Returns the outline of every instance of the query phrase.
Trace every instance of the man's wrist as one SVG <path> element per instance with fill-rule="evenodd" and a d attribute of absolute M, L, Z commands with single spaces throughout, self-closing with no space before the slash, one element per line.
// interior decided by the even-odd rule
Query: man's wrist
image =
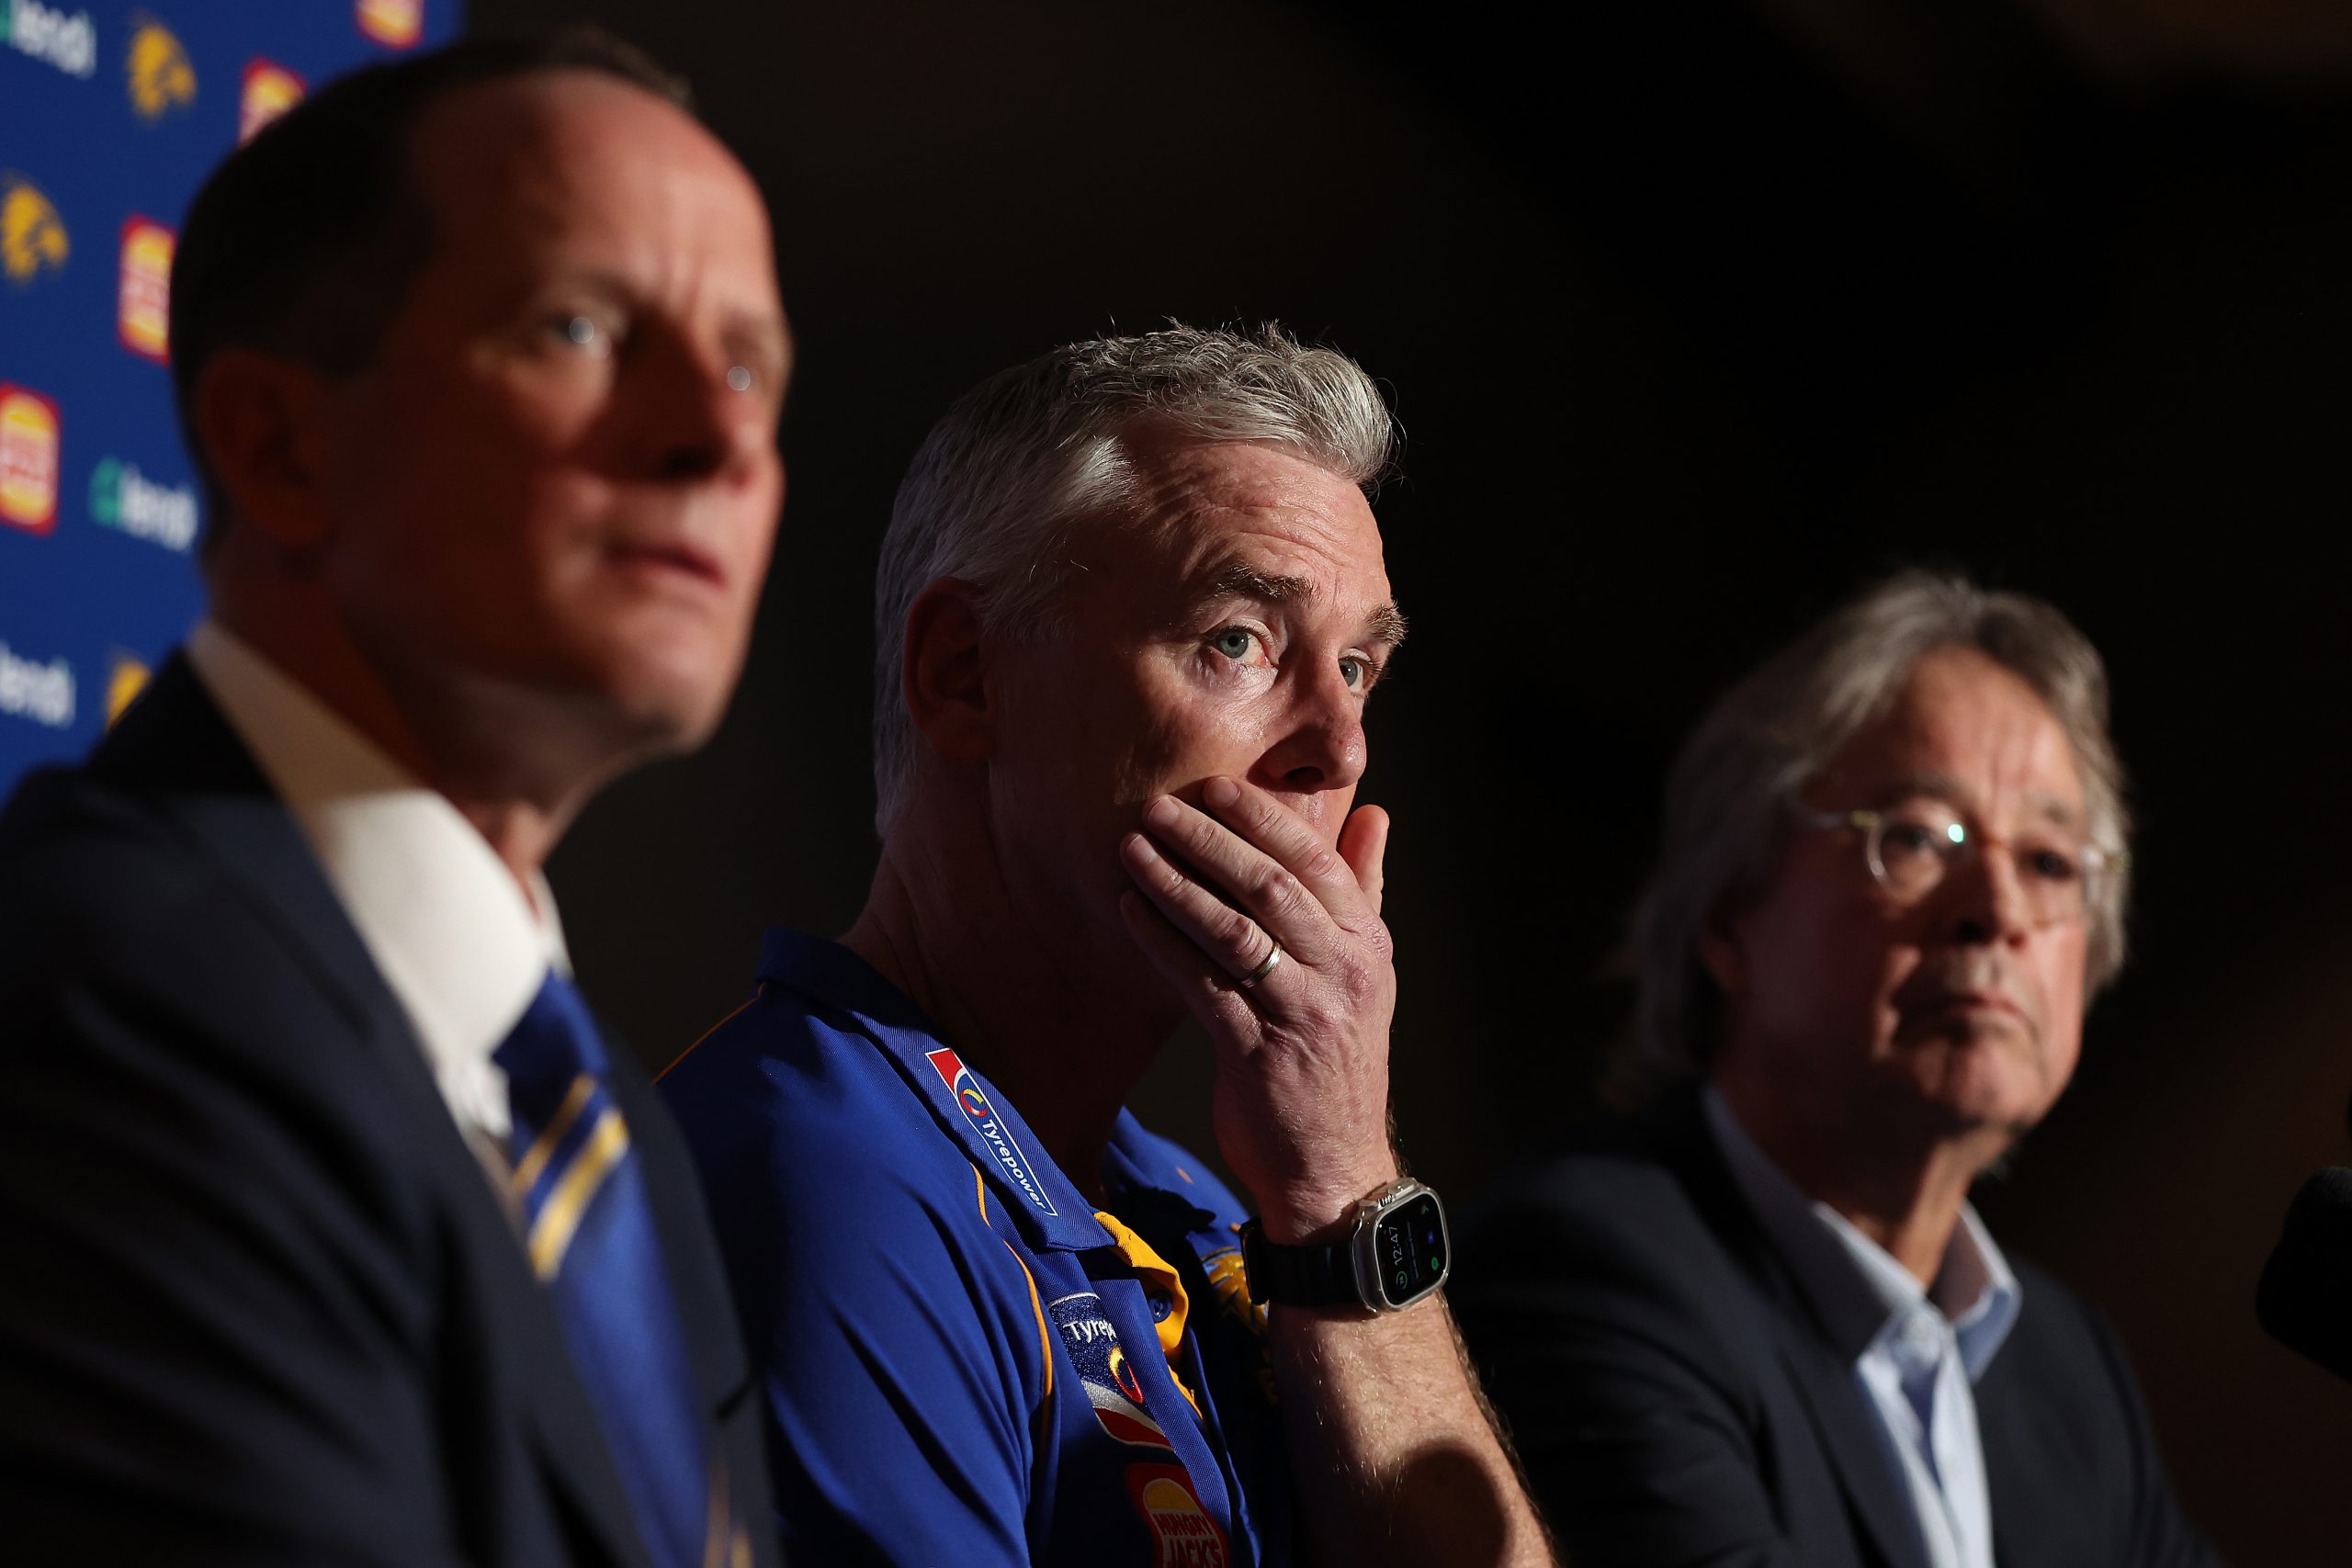
<path fill-rule="evenodd" d="M 1392 1155 L 1379 1162 L 1368 1162 L 1356 1176 L 1261 1197 L 1259 1223 L 1268 1240 L 1282 1246 L 1318 1245 L 1342 1240 L 1352 1229 L 1361 1203 L 1398 1181 L 1403 1172 Z"/>
<path fill-rule="evenodd" d="M 1356 1202 L 1352 1223 L 1333 1239 L 1288 1245 L 1272 1239 L 1257 1219 L 1240 1226 L 1241 1254 L 1249 1294 L 1254 1303 L 1312 1310 L 1340 1309 L 1376 1315 L 1407 1309 L 1439 1291 L 1450 1272 L 1450 1245 L 1442 1203 L 1436 1193 L 1419 1181 L 1403 1178 L 1385 1185 Z"/>

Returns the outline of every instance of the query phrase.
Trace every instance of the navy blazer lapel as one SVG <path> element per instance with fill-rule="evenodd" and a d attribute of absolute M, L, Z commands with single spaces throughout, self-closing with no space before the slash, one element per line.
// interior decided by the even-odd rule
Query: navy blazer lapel
<path fill-rule="evenodd" d="M 416 1128 L 435 1181 L 445 1190 L 471 1256 L 485 1258 L 496 1278 L 489 1293 L 521 1317 L 512 1339 L 524 1364 L 518 1380 L 555 1475 L 618 1562 L 634 1565 L 646 1562 L 639 1534 L 592 1408 L 564 1348 L 561 1327 L 478 1159 L 451 1117 L 412 1029 L 298 826 L 182 656 L 172 658 L 90 759 L 92 775 L 141 796 L 186 829 L 194 849 L 244 890 L 289 950 L 305 960 L 319 986 L 385 1067 L 396 1096 L 384 1111 Z"/>
<path fill-rule="evenodd" d="M 1855 1367 L 1835 1350 L 1826 1331 L 1741 1193 L 1703 1122 L 1695 1093 L 1680 1098 L 1667 1111 L 1657 1136 L 1668 1163 L 1679 1173 L 1695 1208 L 1764 1298 L 1773 1347 L 1806 1408 L 1850 1507 L 1889 1568 L 1928 1568 L 1927 1551 L 1904 1479 L 1895 1468 L 1882 1427 L 1859 1382 Z"/>
<path fill-rule="evenodd" d="M 1805 1404 L 1848 1499 L 1885 1560 L 1895 1568 L 1928 1568 L 1927 1550 L 1904 1480 L 1895 1470 L 1880 1421 L 1860 1388 L 1855 1372 L 1809 1325 L 1781 1324 L 1781 1356 Z"/>

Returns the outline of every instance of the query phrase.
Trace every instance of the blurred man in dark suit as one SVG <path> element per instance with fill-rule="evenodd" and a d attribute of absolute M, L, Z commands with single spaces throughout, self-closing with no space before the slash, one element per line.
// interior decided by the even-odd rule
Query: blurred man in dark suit
<path fill-rule="evenodd" d="M 1876 587 L 1736 686 L 1700 725 L 1669 779 L 1663 857 L 1635 922 L 1644 1030 L 1654 1061 L 1698 1081 L 1664 1096 L 1644 1118 L 1512 1183 L 1463 1242 L 1463 1321 L 1543 1500 L 1574 1555 L 1610 1564 L 1782 1563 L 1808 1568 L 2120 1568 L 2212 1562 L 2178 1512 L 2120 1346 L 2095 1313 L 2048 1276 L 2007 1259 L 1966 1201 L 1969 1186 L 2050 1110 L 2075 1070 L 2086 1004 L 2121 962 L 2128 830 L 2099 658 L 2048 604 L 1908 574 Z"/>
<path fill-rule="evenodd" d="M 0 817 L 0 1209 L 13 1257 L 0 1301 L 0 1506 L 12 1562 L 703 1564 L 766 1559 L 768 1506 L 745 1365 L 688 1164 L 658 1102 L 574 991 L 542 862 L 593 792 L 628 766 L 697 745 L 716 724 L 740 669 L 782 496 L 775 432 L 789 353 L 763 200 L 743 170 L 641 56 L 594 35 L 474 42 L 332 84 L 229 159 L 193 206 L 174 273 L 175 375 L 184 423 L 213 498 L 209 616 L 85 766 L 31 779 Z"/>

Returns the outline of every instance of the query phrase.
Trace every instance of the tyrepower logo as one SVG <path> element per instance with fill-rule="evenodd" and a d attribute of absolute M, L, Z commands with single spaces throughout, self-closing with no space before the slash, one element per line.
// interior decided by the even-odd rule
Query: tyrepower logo
<path fill-rule="evenodd" d="M 250 141 L 262 129 L 294 107 L 306 94 L 306 85 L 300 74 L 258 56 L 247 63 L 242 78 L 239 144 Z"/>
<path fill-rule="evenodd" d="M 151 124 L 170 112 L 191 105 L 197 96 L 197 79 L 191 62 L 178 39 L 161 22 L 143 13 L 134 13 L 131 19 L 132 32 L 126 62 L 129 98 L 136 115 Z"/>
<path fill-rule="evenodd" d="M 70 237 L 55 207 L 31 181 L 12 172 L 0 172 L 0 266 L 13 285 L 30 285 L 43 271 L 62 271 L 70 255 Z"/>
<path fill-rule="evenodd" d="M 148 480 L 136 466 L 107 456 L 93 468 L 89 491 L 89 513 L 98 525 L 183 554 L 190 548 L 198 531 L 200 516 L 197 494 L 192 485 L 168 486 Z"/>
<path fill-rule="evenodd" d="M 46 396 L 0 381 L 0 521 L 37 535 L 49 535 L 55 525 L 61 462 L 61 424 L 57 405 Z"/>
<path fill-rule="evenodd" d="M 360 32 L 376 42 L 390 49 L 407 49 L 414 46 L 422 37 L 424 18 L 424 0 L 356 0 L 356 20 Z"/>
<path fill-rule="evenodd" d="M 95 74 L 97 51 L 96 24 L 87 9 L 72 13 L 42 4 L 40 0 L 0 0 L 0 44 L 53 67 L 74 77 L 87 79 Z"/>
<path fill-rule="evenodd" d="M 136 215 L 127 220 L 121 231 L 118 321 L 119 340 L 128 350 L 159 363 L 168 363 L 169 336 L 168 324 L 169 282 L 175 241 L 175 231 Z"/>
<path fill-rule="evenodd" d="M 1033 1204 L 1046 1214 L 1058 1213 L 1033 1173 L 1025 1156 L 974 1076 L 952 1049 L 944 1048 L 927 1053 L 927 1058 L 949 1090 L 953 1100 L 987 1147 L 998 1166 Z"/>

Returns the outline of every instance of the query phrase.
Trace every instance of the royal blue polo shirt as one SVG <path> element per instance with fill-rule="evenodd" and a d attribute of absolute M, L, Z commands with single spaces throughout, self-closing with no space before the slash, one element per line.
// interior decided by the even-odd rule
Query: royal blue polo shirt
<path fill-rule="evenodd" d="M 996 1568 L 1015 1563 L 1093 1568 L 1278 1564 L 1291 1562 L 1291 1495 L 1261 1313 L 1247 1301 L 1237 1233 L 1246 1211 L 1196 1160 L 1122 1112 L 1103 1161 L 1108 1209 L 1098 1213 L 1053 1163 L 1019 1113 L 900 992 L 846 948 L 775 930 L 766 936 L 756 994 L 662 1075 L 662 1087 L 694 1150 L 769 1416 L 769 1453 L 783 1534 L 795 1561 Z"/>

